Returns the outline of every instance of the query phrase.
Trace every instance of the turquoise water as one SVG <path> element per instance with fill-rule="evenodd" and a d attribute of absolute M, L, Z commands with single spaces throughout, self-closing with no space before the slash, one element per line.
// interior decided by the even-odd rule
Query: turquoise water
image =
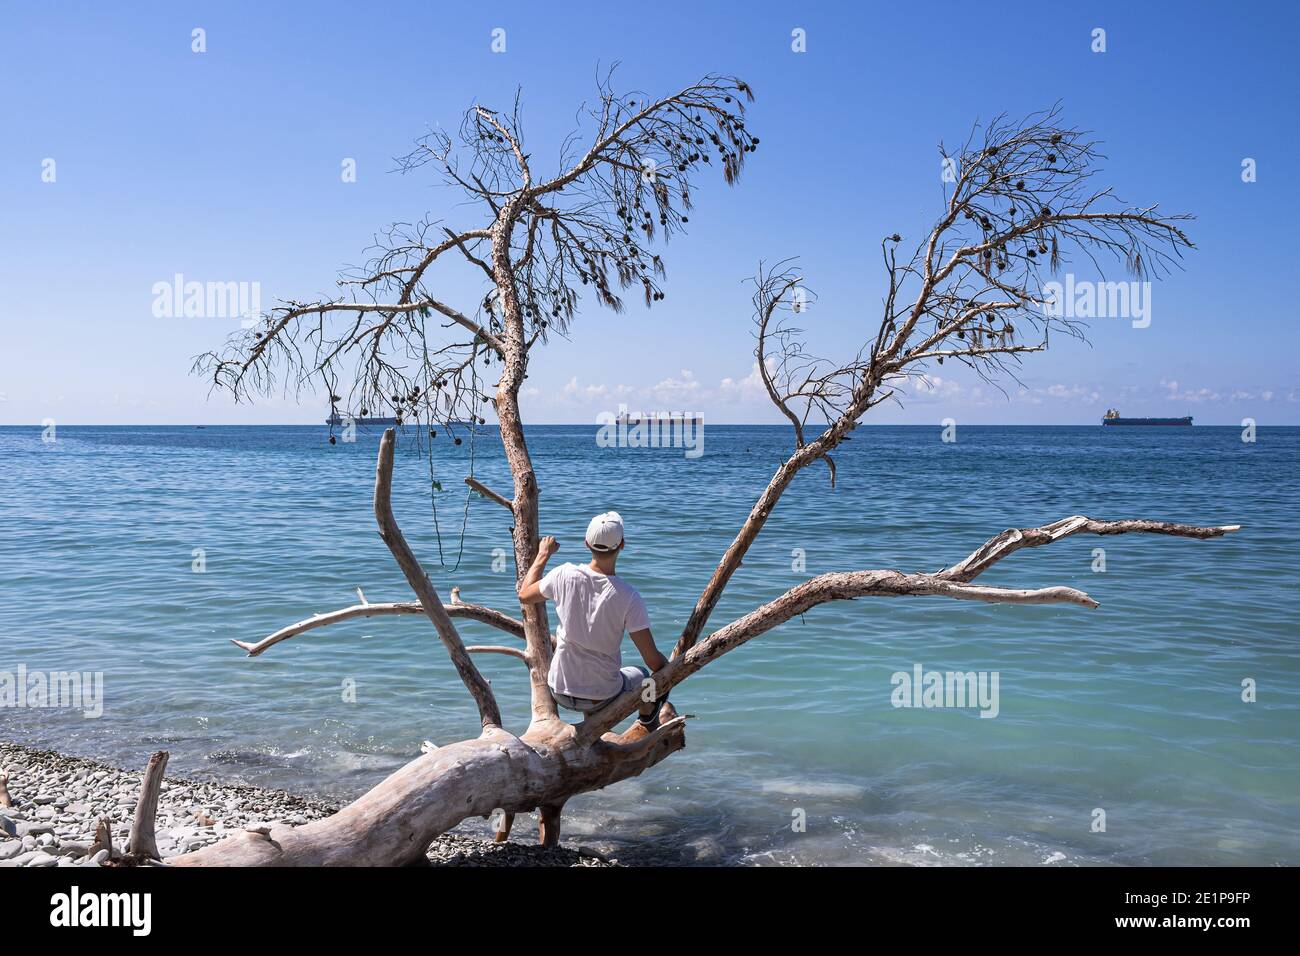
<path fill-rule="evenodd" d="M 679 709 L 694 714 L 686 749 L 643 776 L 570 803 L 564 833 L 641 862 L 1020 864 L 1300 864 L 1300 664 L 1296 591 L 1299 428 L 1262 428 L 1254 445 L 1234 428 L 1200 428 L 966 427 L 947 445 L 934 427 L 864 427 L 838 455 L 838 488 L 812 468 L 791 488 L 712 618 L 720 625 L 818 572 L 860 568 L 936 569 L 959 559 L 996 531 L 1082 514 L 1245 525 L 1238 535 L 1208 542 L 1150 537 L 1073 538 L 1010 558 L 980 580 L 1009 586 L 1073 585 L 1097 597 L 1102 608 L 989 606 L 936 599 L 868 599 L 824 605 L 720 659 L 673 693 Z M 353 603 L 357 586 L 373 601 L 411 597 L 374 528 L 370 506 L 377 432 L 330 447 L 323 427 L 62 427 L 49 445 L 36 428 L 0 427 L 0 669 L 103 671 L 105 712 L 97 721 L 68 710 L 0 709 L 0 737 L 137 766 L 158 746 L 171 750 L 174 771 L 349 797 L 416 754 L 421 740 L 448 742 L 476 732 L 475 713 L 429 626 L 416 618 L 366 620 L 314 631 L 248 660 L 228 639 L 255 640 L 296 619 Z M 612 506 L 626 517 L 628 545 L 620 570 L 646 597 L 660 647 L 670 647 L 711 569 L 790 441 L 782 427 L 707 427 L 704 456 L 686 460 L 681 450 L 597 448 L 594 427 L 546 426 L 528 432 L 543 493 L 543 530 L 561 538 L 560 559 L 577 559 L 586 519 Z M 394 504 L 400 522 L 444 595 L 458 583 L 466 599 L 511 609 L 512 570 L 493 571 L 494 549 L 510 549 L 507 512 L 475 497 L 460 545 L 470 445 L 434 444 L 444 570 L 439 565 L 426 462 L 407 439 L 399 445 Z M 893 708 L 891 675 L 920 664 L 927 670 L 998 671 L 999 716 L 982 720 L 975 710 Z M 516 660 L 481 656 L 512 730 L 526 721 L 527 684 Z M 491 487 L 508 490 L 507 471 L 494 430 L 479 436 L 474 469 Z M 466 641 L 497 641 L 490 629 L 464 624 Z M 1258 702 L 1240 700 L 1245 678 L 1258 682 Z M 1094 573 L 1094 547 L 1106 548 L 1106 572 Z M 1093 832 L 1094 808 L 1106 810 L 1106 832 Z M 205 550 L 206 572 L 193 573 L 195 548 Z M 806 571 L 792 570 L 794 549 L 804 550 Z M 356 702 L 344 701 L 345 680 L 355 681 Z"/>

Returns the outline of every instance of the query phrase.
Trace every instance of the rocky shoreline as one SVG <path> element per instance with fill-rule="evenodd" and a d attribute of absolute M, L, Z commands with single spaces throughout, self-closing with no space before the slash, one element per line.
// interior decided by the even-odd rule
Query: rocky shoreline
<path fill-rule="evenodd" d="M 141 770 L 127 771 L 92 760 L 0 741 L 0 772 L 6 773 L 13 807 L 0 807 L 0 867 L 100 866 L 109 858 L 106 850 L 92 852 L 97 823 L 103 815 L 111 820 L 114 851 L 120 853 L 125 845 L 140 788 Z M 161 860 L 217 842 L 234 831 L 277 822 L 300 825 L 331 814 L 339 808 L 337 803 L 296 796 L 283 791 L 166 777 L 162 789 L 156 817 L 156 837 Z M 617 866 L 617 862 L 585 849 L 494 842 L 450 833 L 437 838 L 427 852 L 430 866 Z"/>

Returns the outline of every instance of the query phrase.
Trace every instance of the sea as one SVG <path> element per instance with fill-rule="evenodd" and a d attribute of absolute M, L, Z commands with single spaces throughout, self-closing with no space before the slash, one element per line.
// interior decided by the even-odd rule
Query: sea
<path fill-rule="evenodd" d="M 1104 428 L 1097 426 L 861 426 L 835 454 L 837 481 L 821 463 L 805 470 L 786 493 L 709 621 L 715 629 L 819 573 L 858 569 L 941 570 L 1005 528 L 1035 526 L 1075 514 L 1243 526 L 1235 535 L 1204 541 L 1147 535 L 1075 536 L 1007 558 L 979 580 L 1004 587 L 1070 586 L 1088 592 L 1101 607 L 992 605 L 934 597 L 867 598 L 823 604 L 718 659 L 672 692 L 678 711 L 691 714 L 686 748 L 639 777 L 569 801 L 563 837 L 633 863 L 705 865 L 1294 865 L 1300 862 L 1300 539 L 1300 427 Z M 66 671 L 101 675 L 99 707 L 0 705 L 0 738 L 140 768 L 154 749 L 171 751 L 170 773 L 347 800 L 418 754 L 422 741 L 450 742 L 477 734 L 476 712 L 428 622 L 418 617 L 362 619 L 309 632 L 250 659 L 231 640 L 255 641 L 294 621 L 356 603 L 413 598 L 375 527 L 371 503 L 379 428 L 331 445 L 326 426 L 0 427 L 0 678 Z M 606 447 L 594 424 L 528 428 L 541 495 L 541 529 L 562 543 L 554 561 L 583 560 L 582 534 L 591 515 L 612 508 L 624 516 L 627 542 L 618 573 L 645 596 L 658 646 L 671 647 L 716 563 L 793 441 L 788 427 L 705 425 L 702 455 L 675 448 Z M 466 489 L 466 474 L 509 494 L 510 478 L 495 429 L 399 433 L 393 508 L 439 592 L 517 613 L 508 511 Z M 475 658 L 497 692 L 508 729 L 523 732 L 528 712 L 526 673 L 516 659 L 492 654 Z M 949 674 L 977 675 L 985 698 L 946 693 Z M 461 625 L 467 644 L 509 640 L 477 623 Z M 515 838 L 535 840 L 532 820 L 517 820 Z M 486 835 L 488 823 L 471 820 L 460 831 Z"/>

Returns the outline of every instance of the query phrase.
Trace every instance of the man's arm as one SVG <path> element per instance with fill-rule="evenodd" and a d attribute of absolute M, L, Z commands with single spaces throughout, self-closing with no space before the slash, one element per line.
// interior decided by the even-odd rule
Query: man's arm
<path fill-rule="evenodd" d="M 651 668 L 652 673 L 658 671 L 663 667 L 667 665 L 668 661 L 658 649 L 649 628 L 631 632 L 630 637 L 647 665 Z"/>
<path fill-rule="evenodd" d="M 556 539 L 552 536 L 546 536 L 541 539 L 536 557 L 523 578 L 516 588 L 521 604 L 538 603 L 547 600 L 540 590 L 539 583 L 543 575 L 547 561 L 560 547 Z"/>

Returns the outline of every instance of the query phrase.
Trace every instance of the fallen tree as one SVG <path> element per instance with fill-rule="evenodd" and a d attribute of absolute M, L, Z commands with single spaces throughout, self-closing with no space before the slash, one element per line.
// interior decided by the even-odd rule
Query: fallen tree
<path fill-rule="evenodd" d="M 374 615 L 424 614 L 477 705 L 482 731 L 475 737 L 428 750 L 329 819 L 244 833 L 169 861 L 173 865 L 392 865 L 419 861 L 434 837 L 468 818 L 502 812 L 497 839 L 507 837 L 516 814 L 538 811 L 542 843 L 555 844 L 567 799 L 642 773 L 685 745 L 685 718 L 665 704 L 657 727 L 614 732 L 649 692 L 656 699 L 723 654 L 828 601 L 873 597 L 931 597 L 999 603 L 1098 606 L 1088 594 L 1066 586 L 1019 590 L 976 583 L 985 570 L 1016 552 L 1079 534 L 1149 533 L 1206 540 L 1238 529 L 1146 520 L 1098 520 L 1075 515 L 1038 527 L 1004 530 L 955 564 L 934 573 L 860 570 L 817 575 L 731 622 L 709 631 L 711 612 L 797 473 L 824 461 L 835 484 L 834 452 L 872 407 L 892 398 L 933 363 L 960 361 L 987 378 L 1012 371 L 1024 354 L 1045 349 L 1051 331 L 1081 335 L 1079 324 L 1053 313 L 1044 291 L 1043 268 L 1055 269 L 1073 249 L 1096 262 L 1108 255 L 1139 275 L 1162 272 L 1190 243 L 1175 217 L 1117 203 L 1107 190 L 1089 189 L 1097 155 L 1095 144 L 1048 112 L 1014 124 L 1001 119 L 976 130 L 953 158 L 954 180 L 939 220 L 906 258 L 896 233 L 881 243 L 888 288 L 877 332 L 846 362 L 814 358 L 790 319 L 805 312 L 810 295 L 788 263 L 759 271 L 755 279 L 756 360 L 768 396 L 793 429 L 793 449 L 765 487 L 705 586 L 666 666 L 652 676 L 649 691 L 631 690 L 575 725 L 561 719 L 546 682 L 553 646 L 543 604 L 522 606 L 519 616 L 441 596 L 403 537 L 390 503 L 396 432 L 384 432 L 378 455 L 373 503 L 379 531 L 416 598 L 413 602 L 355 605 L 289 625 L 257 643 L 234 642 L 253 657 L 295 636 L 335 622 Z M 537 554 L 540 492 L 523 430 L 519 396 L 533 350 L 574 319 L 584 286 L 606 307 L 621 309 L 620 289 L 640 287 L 647 307 L 662 299 L 663 262 L 644 247 L 681 229 L 691 205 L 692 176 L 714 164 L 732 184 L 759 141 L 745 126 L 743 104 L 752 94 L 742 80 L 711 76 L 669 97 L 618 96 L 602 83 L 589 147 L 564 159 L 556 176 L 536 179 L 516 110 L 508 116 L 478 106 L 467 112 L 457 146 L 444 134 L 430 135 L 405 161 L 410 170 L 431 163 L 484 211 L 483 223 L 459 232 L 427 220 L 414 227 L 394 227 L 369 267 L 342 280 L 346 293 L 336 300 L 288 303 L 196 366 L 241 399 L 275 386 L 278 371 L 293 388 L 319 379 L 338 411 L 340 378 L 350 379 L 349 404 L 362 410 L 391 408 L 400 422 L 454 435 L 455 422 L 482 417 L 481 402 L 493 402 L 514 487 L 508 496 L 467 478 L 484 497 L 509 511 L 518 575 Z M 475 653 L 508 653 L 528 667 L 531 690 L 531 723 L 518 735 L 504 728 L 493 691 L 473 661 Z M 482 273 L 489 290 L 477 310 L 459 310 L 432 294 L 433 270 L 449 256 Z M 490 625 L 522 645 L 465 645 L 456 620 Z M 495 363 L 500 371 L 492 396 L 482 394 L 477 368 Z M 441 343 L 427 322 L 437 315 L 443 329 L 469 336 Z"/>

